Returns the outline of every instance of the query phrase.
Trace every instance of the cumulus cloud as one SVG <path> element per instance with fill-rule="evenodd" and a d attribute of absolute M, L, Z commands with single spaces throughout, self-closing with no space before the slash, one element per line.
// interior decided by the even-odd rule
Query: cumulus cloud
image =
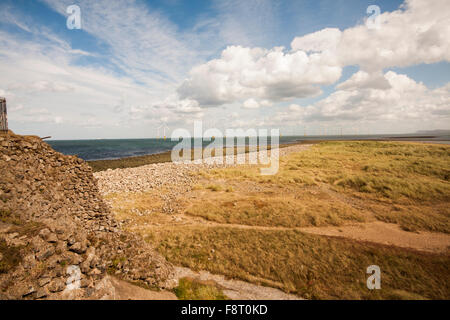
<path fill-rule="evenodd" d="M 292 52 L 285 52 L 283 48 L 279 47 L 269 50 L 258 48 L 247 48 L 239 46 L 230 46 L 222 52 L 221 58 L 213 60 L 192 69 L 189 78 L 184 81 L 177 91 L 182 98 L 189 98 L 198 101 L 201 106 L 214 106 L 249 99 L 260 99 L 276 101 L 314 96 L 322 92 L 319 85 L 332 84 L 340 78 L 342 69 L 321 54 L 313 54 L 309 55 L 302 51 Z"/>
<path fill-rule="evenodd" d="M 293 51 L 298 51 L 300 50 L 310 52 L 314 52 L 335 51 L 340 41 L 342 32 L 338 29 L 334 28 L 325 28 L 325 29 L 312 33 L 306 35 L 302 37 L 297 37 L 292 41 L 291 46 Z"/>
<path fill-rule="evenodd" d="M 102 48 L 98 53 L 105 65 L 79 63 L 81 59 L 90 62 L 91 53 L 72 48 L 70 43 L 44 27 L 38 27 L 31 16 L 0 10 L 0 20 L 18 28 L 20 32 L 0 31 L 0 73 L 9 75 L 0 79 L 0 86 L 7 97 L 12 121 L 27 121 L 33 117 L 26 112 L 30 109 L 48 108 L 51 114 L 40 114 L 38 121 L 63 122 L 83 126 L 83 121 L 90 127 L 120 123 L 127 130 L 139 123 L 154 125 L 162 121 L 172 125 L 189 122 L 206 116 L 219 117 L 218 112 L 242 110 L 231 125 L 266 125 L 273 123 L 285 124 L 301 121 L 317 121 L 392 120 L 405 122 L 409 119 L 448 119 L 450 84 L 433 90 L 403 75 L 387 72 L 386 68 L 411 66 L 416 64 L 450 61 L 450 2 L 445 0 L 407 0 L 399 10 L 381 13 L 380 28 L 370 30 L 363 24 L 343 30 L 328 28 L 293 39 L 290 48 L 277 47 L 266 49 L 262 40 L 267 30 L 274 30 L 273 1 L 217 1 L 215 6 L 225 13 L 209 21 L 201 21 L 190 31 L 182 31 L 160 12 L 139 1 L 133 1 L 126 5 L 122 2 L 81 0 L 83 30 L 95 38 Z M 359 71 L 337 86 L 335 92 L 313 104 L 302 106 L 294 99 L 316 97 L 323 93 L 322 86 L 336 84 L 341 77 L 343 68 L 350 65 L 359 67 Z M 266 109 L 268 120 L 255 119 L 259 108 L 276 105 L 280 102 L 291 105 L 272 118 L 272 110 Z M 40 0 L 64 16 L 69 0 Z M 98 122 L 92 117 L 76 118 L 81 113 L 95 108 Z M 233 43 L 218 55 L 219 47 Z M 204 62 L 210 55 L 219 58 Z M 213 109 L 207 107 L 222 106 L 226 107 Z"/>
<path fill-rule="evenodd" d="M 352 65 L 359 65 L 364 71 L 380 71 L 385 68 L 392 67 L 403 67 L 421 63 L 432 63 L 442 61 L 450 61 L 450 18 L 449 14 L 450 8 L 450 2 L 445 0 L 434 0 L 430 1 L 418 0 L 407 0 L 400 10 L 382 13 L 378 18 L 379 28 L 368 29 L 364 24 L 341 31 L 337 29 L 326 29 L 294 39 L 291 44 L 293 50 L 299 50 L 323 52 L 334 57 L 341 66 Z"/>
<path fill-rule="evenodd" d="M 290 52 L 279 46 L 269 50 L 260 48 L 250 48 L 239 46 L 230 46 L 223 51 L 221 57 L 193 68 L 188 77 L 177 90 L 180 96 L 198 101 L 201 107 L 207 107 L 244 101 L 243 108 L 257 108 L 255 101 L 262 99 L 273 101 L 285 101 L 297 98 L 313 97 L 322 93 L 320 86 L 332 84 L 340 79 L 343 66 L 357 65 L 367 73 L 358 73 L 356 77 L 363 77 L 340 85 L 339 89 L 348 89 L 353 86 L 352 81 L 358 81 L 359 88 L 369 88 L 388 89 L 389 84 L 382 73 L 383 69 L 390 67 L 403 67 L 421 63 L 431 63 L 450 60 L 450 18 L 447 14 L 450 10 L 450 2 L 443 0 L 424 1 L 420 0 L 408 0 L 399 10 L 384 13 L 379 16 L 380 28 L 371 30 L 362 24 L 342 31 L 334 28 L 327 28 L 292 40 Z"/>
<path fill-rule="evenodd" d="M 323 121 L 395 121 L 400 122 L 410 120 L 420 120 L 441 119 L 450 117 L 450 84 L 437 89 L 431 90 L 421 83 L 416 82 L 405 75 L 399 74 L 392 71 L 386 72 L 383 76 L 389 87 L 367 86 L 366 72 L 360 71 L 341 85 L 341 89 L 336 91 L 326 98 L 312 105 L 302 106 L 294 104 L 290 106 L 287 111 L 279 112 L 275 118 L 277 122 L 290 121 L 304 122 Z"/>
<path fill-rule="evenodd" d="M 352 75 L 351 78 L 344 82 L 337 85 L 337 89 L 345 90 L 358 89 L 366 89 L 370 88 L 377 89 L 388 89 L 391 87 L 389 81 L 385 77 L 382 72 L 377 72 L 371 73 L 360 71 Z"/>

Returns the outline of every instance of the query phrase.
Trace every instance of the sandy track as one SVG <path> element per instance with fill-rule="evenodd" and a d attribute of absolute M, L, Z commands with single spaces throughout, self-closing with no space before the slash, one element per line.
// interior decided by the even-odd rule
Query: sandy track
<path fill-rule="evenodd" d="M 175 277 L 178 279 L 188 277 L 205 281 L 207 280 L 216 282 L 221 287 L 224 294 L 229 298 L 233 300 L 304 300 L 296 295 L 288 294 L 278 289 L 270 287 L 262 286 L 238 280 L 226 279 L 221 275 L 216 275 L 206 271 L 195 272 L 188 268 L 180 267 L 175 267 Z"/>
<path fill-rule="evenodd" d="M 174 293 L 167 291 L 156 291 L 145 289 L 114 277 L 109 276 L 108 278 L 114 288 L 114 295 L 111 299 L 118 300 L 178 300 Z"/>
<path fill-rule="evenodd" d="M 435 233 L 422 231 L 417 233 L 409 232 L 402 230 L 398 225 L 377 221 L 372 222 L 346 226 L 336 227 L 320 227 L 302 228 L 301 231 L 320 235 L 335 236 L 390 245 L 407 248 L 411 248 L 422 251 L 435 252 L 450 252 L 450 235 L 442 233 Z"/>

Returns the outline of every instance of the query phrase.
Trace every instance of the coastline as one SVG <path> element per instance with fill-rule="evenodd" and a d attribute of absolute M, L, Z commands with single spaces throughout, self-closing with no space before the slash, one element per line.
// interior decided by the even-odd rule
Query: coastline
<path fill-rule="evenodd" d="M 133 168 L 153 164 L 161 163 L 172 162 L 171 157 L 171 151 L 162 152 L 153 154 L 138 156 L 127 157 L 116 159 L 94 160 L 86 161 L 92 168 L 94 172 L 98 172 L 103 171 L 110 169 L 118 169 Z M 288 143 L 284 143 L 279 145 L 279 149 L 295 145 L 310 144 L 318 143 L 315 141 L 303 141 L 296 141 Z M 194 160 L 194 149 L 191 149 L 191 159 Z M 247 145 L 245 148 L 245 153 L 249 153 L 249 148 Z M 235 146 L 235 156 L 237 153 L 237 149 Z M 226 148 L 223 148 L 225 155 Z M 268 146 L 267 150 L 270 150 L 270 146 Z"/>
<path fill-rule="evenodd" d="M 104 171 L 110 169 L 116 169 L 133 168 L 151 164 L 170 162 L 172 162 L 171 157 L 171 151 L 165 151 L 145 155 L 133 156 L 111 159 L 87 160 L 88 165 L 91 166 L 94 172 Z M 422 143 L 425 144 L 450 144 L 450 140 L 428 140 L 434 138 L 438 138 L 438 136 L 427 136 L 413 137 L 403 136 L 399 137 L 389 136 L 391 137 L 379 138 L 355 139 L 342 139 L 342 137 L 335 139 L 315 139 L 300 139 L 293 141 L 281 143 L 278 148 L 283 148 L 295 145 L 315 144 L 328 141 L 333 141 L 337 142 L 342 141 L 363 141 L 396 142 Z M 195 149 L 191 149 L 192 154 L 191 159 L 194 160 L 193 153 Z M 249 149 L 247 145 L 244 153 L 248 153 Z M 268 146 L 268 150 L 270 150 L 270 146 Z M 237 152 L 235 146 L 235 154 Z"/>

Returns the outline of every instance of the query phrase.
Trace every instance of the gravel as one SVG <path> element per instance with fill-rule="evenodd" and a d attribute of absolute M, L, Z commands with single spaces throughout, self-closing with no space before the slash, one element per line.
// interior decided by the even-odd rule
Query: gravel
<path fill-rule="evenodd" d="M 97 179 L 100 192 L 104 195 L 112 193 L 127 192 L 144 192 L 165 186 L 177 189 L 177 192 L 189 190 L 196 180 L 196 173 L 202 170 L 206 170 L 214 168 L 237 166 L 236 161 L 237 156 L 228 156 L 224 158 L 224 163 L 231 162 L 235 164 L 222 164 L 218 163 L 220 157 L 215 157 L 206 159 L 202 162 L 197 161 L 181 162 L 171 162 L 151 164 L 133 168 L 115 169 L 109 169 L 105 171 L 94 173 L 94 175 Z M 293 145 L 291 146 L 278 149 L 280 157 L 293 152 L 299 152 L 307 149 L 311 145 Z M 247 161 L 250 156 L 260 156 L 261 151 L 245 155 Z"/>

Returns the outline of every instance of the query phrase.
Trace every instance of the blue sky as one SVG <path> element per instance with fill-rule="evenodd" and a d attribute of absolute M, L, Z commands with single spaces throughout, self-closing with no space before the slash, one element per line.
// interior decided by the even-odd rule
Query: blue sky
<path fill-rule="evenodd" d="M 271 0 L 205 0 L 201 1 L 163 0 L 132 1 L 0 0 L 0 73 L 0 95 L 7 97 L 10 129 L 25 134 L 50 135 L 58 139 L 99 138 L 139 138 L 156 136 L 158 126 L 165 122 L 171 130 L 182 127 L 191 129 L 193 121 L 202 120 L 205 127 L 230 128 L 279 128 L 286 134 L 321 133 L 326 127 L 331 132 L 356 133 L 398 133 L 429 129 L 449 129 L 450 102 L 449 23 L 449 4 L 444 0 L 374 1 L 348 0 L 333 1 Z M 81 30 L 68 30 L 66 8 L 74 3 L 81 8 Z M 381 27 L 370 31 L 366 26 L 367 6 L 379 5 Z"/>

